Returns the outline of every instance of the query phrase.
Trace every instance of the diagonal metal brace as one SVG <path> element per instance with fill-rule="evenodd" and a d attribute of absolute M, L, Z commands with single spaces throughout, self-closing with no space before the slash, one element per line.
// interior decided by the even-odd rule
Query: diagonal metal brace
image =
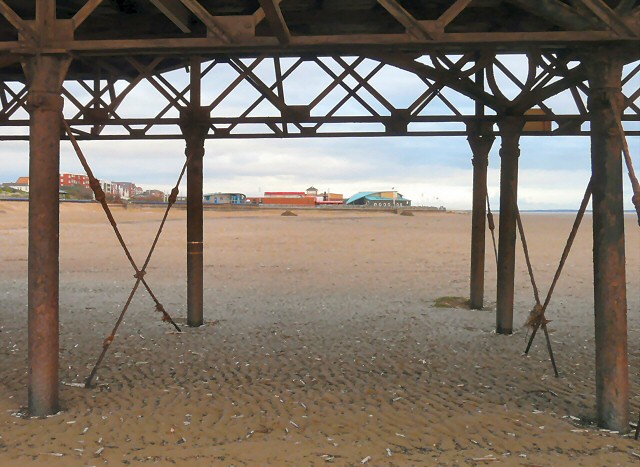
<path fill-rule="evenodd" d="M 533 289 L 535 301 L 536 303 L 531 313 L 536 318 L 536 324 L 542 327 L 546 338 L 547 348 L 553 368 L 555 376 L 559 376 L 552 349 L 550 337 L 547 328 L 547 321 L 544 317 L 544 306 L 541 304 L 537 285 L 535 279 L 532 267 L 524 230 L 519 210 L 516 206 L 516 217 L 517 225 L 520 235 L 529 275 Z"/>
<path fill-rule="evenodd" d="M 618 109 L 612 98 L 609 102 L 612 110 L 616 119 L 616 122 L 620 138 L 625 162 L 633 193 L 632 202 L 635 208 L 638 220 L 638 224 L 640 227 L 640 183 L 636 175 L 626 136 L 621 120 L 621 116 L 623 111 Z"/>
<path fill-rule="evenodd" d="M 558 266 L 543 305 L 537 304 L 532 313 L 531 323 L 533 326 L 533 330 L 524 353 L 528 354 L 538 330 L 542 325 L 547 341 L 547 347 L 551 356 L 552 352 L 546 324 L 548 322 L 545 317 L 545 313 L 548 306 L 569 254 L 592 194 L 592 181 L 590 180 L 585 191 L 580 207 L 564 249 Z M 554 369 L 557 375 L 554 362 Z"/>
<path fill-rule="evenodd" d="M 117 226 L 117 224 L 106 201 L 106 197 L 102 189 L 98 180 L 94 175 L 80 147 L 67 122 L 63 119 L 65 129 L 82 165 L 86 172 L 90 180 L 90 186 L 94 192 L 96 199 L 100 202 L 117 237 L 119 242 L 135 272 L 134 277 L 140 280 L 155 303 L 157 308 L 162 306 L 157 298 L 144 278 L 146 267 L 151 257 L 152 251 L 149 254 L 142 269 L 138 268 Z M 181 329 L 170 318 L 169 320 L 178 331 Z M 153 245 L 154 249 L 160 233 L 159 231 Z M 166 216 L 161 224 L 163 226 Z"/>
<path fill-rule="evenodd" d="M 491 233 L 495 258 L 496 262 L 496 267 L 498 267 L 498 253 L 496 240 L 495 233 L 495 224 L 493 214 L 491 208 L 488 192 L 486 197 L 487 207 L 487 223 Z"/>
<path fill-rule="evenodd" d="M 97 370 L 113 340 L 120 325 L 140 284 L 142 283 L 156 304 L 156 311 L 162 313 L 162 321 L 171 323 L 179 333 L 181 330 L 167 312 L 154 294 L 144 278 L 147 268 L 165 224 L 169 212 L 176 200 L 178 192 L 178 187 L 184 175 L 189 158 L 185 162 L 177 182 L 171 193 L 168 205 L 142 268 L 138 268 L 118 228 L 114 218 L 107 204 L 105 195 L 93 173 L 67 121 L 63 118 L 63 124 L 71 142 L 90 180 L 90 185 L 102 207 L 125 253 L 135 272 L 136 281 L 119 317 L 110 335 L 104 340 L 102 351 L 98 359 L 85 383 L 85 387 L 90 387 Z"/>

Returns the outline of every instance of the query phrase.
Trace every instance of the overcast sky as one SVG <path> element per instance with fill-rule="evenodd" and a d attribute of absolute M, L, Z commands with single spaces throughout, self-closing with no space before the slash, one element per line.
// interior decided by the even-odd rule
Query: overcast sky
<path fill-rule="evenodd" d="M 471 153 L 466 139 L 461 137 L 369 137 L 365 138 L 340 138 L 221 140 L 207 140 L 204 164 L 204 192 L 241 192 L 253 197 L 267 191 L 303 191 L 310 186 L 349 196 L 359 191 L 396 189 L 416 205 L 442 205 L 451 209 L 469 209 L 471 205 Z M 525 137 L 521 139 L 519 199 L 521 209 L 577 209 L 590 175 L 590 146 L 588 137 Z M 143 187 L 170 190 L 184 162 L 184 141 L 115 141 L 111 142 L 80 142 L 97 177 L 104 180 L 131 181 Z M 398 109 L 408 106 L 426 87 L 415 76 L 392 68 L 386 68 L 371 79 L 377 90 Z M 314 64 L 305 64 L 284 81 L 287 104 L 308 104 L 330 81 Z M 0 182 L 12 181 L 28 173 L 28 144 L 21 142 L 3 142 L 0 154 Z M 147 116 L 163 107 L 167 102 L 147 83 L 128 96 L 118 112 L 126 117 Z M 212 116 L 235 116 L 254 101 L 259 93 L 244 83 L 213 110 Z M 211 102 L 238 74 L 226 65 L 218 65 L 203 81 L 203 102 Z M 493 204 L 497 209 L 499 197 L 499 137 L 490 153 L 489 191 Z M 68 141 L 62 141 L 61 172 L 84 173 Z M 567 96 L 558 96 L 546 102 L 556 113 L 575 113 L 575 106 Z M 451 90 L 443 94 L 464 113 L 472 113 L 473 102 Z M 338 88 L 314 109 L 314 114 L 325 112 L 346 94 Z M 269 85 L 274 83 L 272 63 L 265 62 L 256 68 L 256 74 Z M 435 100 L 422 114 L 446 114 L 451 112 L 442 102 Z M 636 166 L 640 172 L 640 138 L 630 137 L 629 142 Z M 363 114 L 363 108 L 352 98 L 338 115 Z M 249 115 L 275 115 L 274 107 L 264 102 Z M 516 87 L 498 75 L 503 92 L 510 98 L 518 92 Z M 383 115 L 387 111 L 362 89 L 360 95 Z M 186 71 L 180 70 L 170 73 L 172 83 L 186 83 Z M 356 69 L 363 75 L 369 73 L 377 63 L 367 60 Z M 625 209 L 631 209 L 629 181 L 625 185 Z M 640 76 L 626 84 L 625 90 L 640 88 Z M 517 57 L 509 57 L 511 70 L 520 70 Z M 326 64 L 337 73 L 344 69 L 330 59 Z M 68 103 L 64 114 L 73 116 L 75 108 Z M 283 73 L 292 65 L 292 61 L 282 63 Z M 357 84 L 352 77 L 346 82 L 353 87 Z M 81 98 L 83 93 L 74 89 Z"/>

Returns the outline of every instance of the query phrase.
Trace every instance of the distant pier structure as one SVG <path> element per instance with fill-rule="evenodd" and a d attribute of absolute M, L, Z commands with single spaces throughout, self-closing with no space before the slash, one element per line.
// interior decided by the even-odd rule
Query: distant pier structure
<path fill-rule="evenodd" d="M 187 158 L 188 324 L 197 326 L 203 323 L 203 271 L 202 164 L 206 139 L 251 138 L 308 138 L 354 136 L 467 136 L 474 170 L 471 260 L 471 304 L 478 308 L 483 305 L 486 183 L 488 154 L 497 136 L 500 144 L 500 202 L 496 332 L 509 335 L 513 328 L 514 279 L 517 215 L 519 140 L 524 135 L 542 136 L 569 135 L 588 137 L 591 141 L 596 342 L 596 388 L 598 425 L 624 432 L 629 426 L 629 396 L 622 185 L 623 179 L 619 122 L 629 135 L 638 135 L 640 51 L 640 0 L 236 0 L 0 0 L 0 140 L 28 140 L 30 189 L 28 282 L 29 336 L 29 411 L 38 417 L 58 411 L 59 161 L 64 118 L 76 140 L 184 139 Z M 140 85 L 156 91 L 157 100 L 131 114 L 128 98 Z M 306 89 L 305 97 L 291 90 L 297 86 Z M 559 111 L 554 102 L 570 103 Z M 398 100 L 397 90 L 410 91 Z"/>

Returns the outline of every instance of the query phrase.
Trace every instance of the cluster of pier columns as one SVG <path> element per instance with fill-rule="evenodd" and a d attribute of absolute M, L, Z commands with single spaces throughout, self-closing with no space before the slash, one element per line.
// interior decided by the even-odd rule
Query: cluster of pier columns
<path fill-rule="evenodd" d="M 603 49 L 591 54 L 586 61 L 590 91 L 588 107 L 591 118 L 591 157 L 593 192 L 593 246 L 597 419 L 600 426 L 614 430 L 627 431 L 629 419 L 629 385 L 627 339 L 627 318 L 623 201 L 622 144 L 617 124 L 622 112 L 624 100 L 621 87 L 623 60 Z M 523 115 L 505 115 L 498 118 L 500 141 L 500 197 L 499 240 L 497 268 L 496 327 L 497 334 L 512 334 L 514 318 L 514 277 L 516 250 L 519 141 L 524 127 Z M 490 126 L 468 125 L 469 142 L 473 155 L 473 192 L 470 291 L 471 308 L 482 309 L 484 300 L 485 222 L 486 211 L 488 155 L 494 140 Z"/>
<path fill-rule="evenodd" d="M 598 422 L 603 427 L 623 431 L 627 429 L 629 414 L 624 235 L 623 223 L 621 145 L 611 101 L 620 109 L 622 62 L 606 51 L 590 54 L 588 65 L 590 88 L 589 108 L 591 119 L 591 154 L 593 177 L 593 240 L 596 353 L 596 389 Z M 29 84 L 30 138 L 30 180 L 28 286 L 29 316 L 29 412 L 37 417 L 59 411 L 58 387 L 59 315 L 58 294 L 59 272 L 59 229 L 58 180 L 62 106 L 61 87 L 69 62 L 68 57 L 43 55 L 30 59 L 24 64 Z M 187 171 L 187 269 L 188 325 L 197 327 L 203 324 L 203 232 L 202 199 L 204 142 L 209 129 L 209 109 L 200 105 L 200 63 L 195 59 L 191 65 L 191 103 L 181 111 L 180 126 L 186 141 Z M 501 165 L 496 327 L 499 334 L 509 334 L 513 331 L 514 277 L 516 250 L 516 222 L 519 143 L 524 123 L 523 115 L 501 115 L 498 120 Z M 488 155 L 494 140 L 491 124 L 470 124 L 468 128 L 474 166 L 471 262 L 471 305 L 482 309 L 484 297 L 486 186 Z"/>

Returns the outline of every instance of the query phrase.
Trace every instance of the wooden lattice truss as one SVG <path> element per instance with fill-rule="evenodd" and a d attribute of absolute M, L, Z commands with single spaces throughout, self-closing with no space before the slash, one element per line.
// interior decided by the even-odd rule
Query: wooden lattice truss
<path fill-rule="evenodd" d="M 524 114 L 530 122 L 553 122 L 550 126 L 528 125 L 529 134 L 575 135 L 588 133 L 586 101 L 589 92 L 582 60 L 597 43 L 625 56 L 625 119 L 628 135 L 638 134 L 640 83 L 639 70 L 640 2 L 632 0 L 453 0 L 443 1 L 353 0 L 247 0 L 243 1 L 193 0 L 103 0 L 47 2 L 0 0 L 0 139 L 28 139 L 28 115 L 25 109 L 28 86 L 22 68 L 38 54 L 64 55 L 73 58 L 64 86 L 65 112 L 77 137 L 99 139 L 180 138 L 179 111 L 191 101 L 189 79 L 185 72 L 196 55 L 202 62 L 203 105 L 211 111 L 210 138 L 384 135 L 465 135 L 466 124 L 476 119 L 494 121 L 501 115 Z M 36 8 L 51 8 L 56 7 L 57 23 L 43 27 L 35 22 Z M 146 91 L 145 106 L 136 106 L 136 96 Z M 301 94 L 299 82 L 305 82 L 306 91 Z"/>
<path fill-rule="evenodd" d="M 297 57 L 217 58 L 202 64 L 203 105 L 209 109 L 211 118 L 210 138 L 337 136 L 431 135 L 465 135 L 468 122 L 482 120 L 494 122 L 504 113 L 524 113 L 531 123 L 526 134 L 567 135 L 587 134 L 589 130 L 586 101 L 590 92 L 579 62 L 554 54 L 539 52 L 526 55 L 498 55 L 482 56 L 431 54 L 415 59 L 386 55 L 382 57 L 339 56 L 304 58 Z M 137 73 L 130 79 L 118 79 L 108 59 L 92 59 L 97 78 L 67 81 L 64 85 L 65 113 L 75 133 L 82 139 L 137 139 L 180 138 L 179 111 L 189 104 L 190 86 L 186 68 L 158 72 L 172 57 L 124 57 L 117 60 L 123 60 Z M 19 82 L 0 82 L 0 139 L 27 139 L 29 121 L 26 109 L 27 85 Z M 625 117 L 629 135 L 640 134 L 636 123 L 640 118 L 640 61 L 626 66 L 623 86 L 626 102 Z M 547 130 L 533 122 L 549 122 Z M 482 102 L 483 109 L 479 115 L 477 102 Z M 521 70 L 522 78 L 512 68 Z"/>

